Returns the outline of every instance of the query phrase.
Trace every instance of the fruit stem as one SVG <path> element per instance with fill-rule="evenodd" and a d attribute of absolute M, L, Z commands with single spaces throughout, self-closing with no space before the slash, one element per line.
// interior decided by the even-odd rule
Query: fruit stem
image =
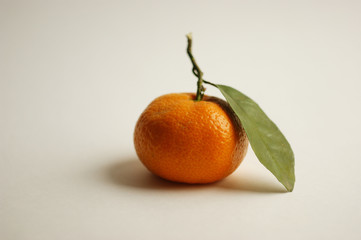
<path fill-rule="evenodd" d="M 197 90 L 196 97 L 195 101 L 201 101 L 203 97 L 205 89 L 203 86 L 203 73 L 200 69 L 193 56 L 192 51 L 192 34 L 190 33 L 186 35 L 186 36 L 188 40 L 187 53 L 191 61 L 193 66 L 192 71 L 194 75 L 198 78 L 197 85 Z"/>

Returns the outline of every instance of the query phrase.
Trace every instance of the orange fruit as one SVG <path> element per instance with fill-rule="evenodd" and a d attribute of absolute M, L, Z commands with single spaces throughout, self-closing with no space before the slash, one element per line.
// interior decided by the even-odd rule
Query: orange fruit
<path fill-rule="evenodd" d="M 161 96 L 152 101 L 148 107 L 144 110 L 136 124 L 134 135 L 134 143 L 137 155 L 143 164 L 154 174 L 171 181 L 187 183 L 209 183 L 217 181 L 229 175 L 239 166 L 247 152 L 248 144 L 248 139 L 244 130 L 240 122 L 226 101 L 215 97 L 204 96 L 202 101 L 195 101 L 195 94 L 185 93 L 179 93 L 177 94 L 169 94 Z"/>

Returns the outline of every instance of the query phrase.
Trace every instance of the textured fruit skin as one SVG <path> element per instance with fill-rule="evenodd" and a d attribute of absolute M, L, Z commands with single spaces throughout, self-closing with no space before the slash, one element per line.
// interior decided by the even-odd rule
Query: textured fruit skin
<path fill-rule="evenodd" d="M 224 100 L 214 97 L 204 96 L 202 101 L 194 101 L 196 95 L 188 93 L 177 93 L 160 96 L 151 102 L 141 115 L 136 125 L 134 135 L 134 143 L 137 154 L 142 163 L 153 173 L 163 178 L 171 181 L 187 183 L 209 183 L 217 181 L 229 175 L 239 166 L 246 154 L 249 143 L 246 134 L 239 121 L 229 106 Z"/>

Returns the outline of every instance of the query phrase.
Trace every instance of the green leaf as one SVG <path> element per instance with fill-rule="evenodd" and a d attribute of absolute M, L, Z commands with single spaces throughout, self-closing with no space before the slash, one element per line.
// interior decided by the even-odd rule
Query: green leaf
<path fill-rule="evenodd" d="M 295 181 L 294 166 L 294 155 L 290 145 L 284 136 L 278 128 L 261 109 L 258 104 L 248 97 L 234 88 L 225 85 L 211 84 L 220 90 L 230 105 L 233 110 L 239 118 L 247 134 L 249 141 L 254 152 L 259 160 L 285 187 L 290 192 L 293 190 Z"/>

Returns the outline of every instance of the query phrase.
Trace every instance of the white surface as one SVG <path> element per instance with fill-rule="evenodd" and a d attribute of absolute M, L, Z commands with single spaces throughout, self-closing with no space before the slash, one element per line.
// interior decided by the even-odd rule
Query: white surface
<path fill-rule="evenodd" d="M 361 30 L 361 1 L 315 1 L 306 1 L 21 1 L 0 1 L 0 8 L 0 204 L 0 240 L 127 239 L 361 239 L 361 173 L 361 109 Z M 265 170 L 250 150 L 238 171 L 222 182 L 203 186 L 183 186 L 162 181 L 149 174 L 136 158 L 132 140 L 133 129 L 138 116 L 152 99 L 165 93 L 195 91 L 196 79 L 192 76 L 190 62 L 185 52 L 186 44 L 185 33 L 194 32 L 194 53 L 207 80 L 233 86 L 255 99 L 281 129 L 292 145 L 296 156 L 296 185 L 293 193 L 286 193 L 273 176 Z M 220 96 L 217 90 L 208 87 L 208 94 Z"/>

